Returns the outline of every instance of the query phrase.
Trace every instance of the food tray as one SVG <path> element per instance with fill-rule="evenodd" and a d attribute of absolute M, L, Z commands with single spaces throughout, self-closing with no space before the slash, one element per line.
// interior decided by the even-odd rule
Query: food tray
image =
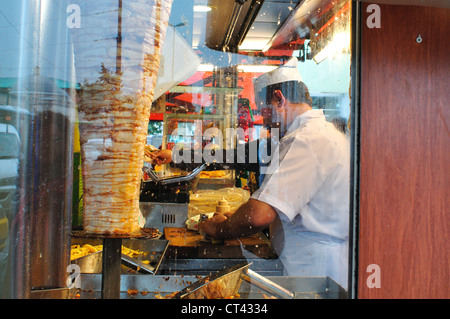
<path fill-rule="evenodd" d="M 144 261 L 149 261 L 149 267 L 153 269 L 153 273 L 156 274 L 163 260 L 169 244 L 169 240 L 153 239 L 138 239 L 135 238 L 131 239 L 123 239 L 122 245 L 130 249 L 142 251 L 143 254 L 133 258 L 140 263 Z M 72 264 L 77 264 L 80 268 L 81 273 L 102 273 L 102 251 L 98 251 L 71 261 Z M 100 238 L 72 238 L 71 245 L 79 245 L 81 246 L 87 244 L 94 246 L 103 245 L 103 240 Z M 133 273 L 133 270 L 122 265 L 122 273 Z"/>
<path fill-rule="evenodd" d="M 204 178 L 200 177 L 198 182 L 197 189 L 218 189 L 226 187 L 233 187 L 235 184 L 235 180 L 233 175 L 233 171 L 229 170 L 227 174 L 223 176 L 218 177 Z"/>

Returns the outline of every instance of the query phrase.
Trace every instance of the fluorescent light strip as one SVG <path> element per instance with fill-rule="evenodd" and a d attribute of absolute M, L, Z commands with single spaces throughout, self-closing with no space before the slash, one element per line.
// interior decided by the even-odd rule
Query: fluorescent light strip
<path fill-rule="evenodd" d="M 269 72 L 277 68 L 277 66 L 271 65 L 238 65 L 238 71 L 242 72 L 251 73 L 264 73 Z M 200 64 L 197 69 L 197 71 L 202 72 L 212 72 L 214 68 L 215 67 L 211 64 Z"/>
<path fill-rule="evenodd" d="M 212 72 L 214 68 L 215 67 L 211 64 L 201 64 L 197 67 L 197 71 L 202 72 Z"/>
<path fill-rule="evenodd" d="M 269 72 L 277 68 L 277 66 L 269 65 L 238 65 L 238 70 L 242 72 L 255 73 L 264 73 Z"/>
<path fill-rule="evenodd" d="M 193 11 L 196 12 L 210 12 L 212 9 L 212 7 L 207 5 L 194 5 L 193 7 Z"/>

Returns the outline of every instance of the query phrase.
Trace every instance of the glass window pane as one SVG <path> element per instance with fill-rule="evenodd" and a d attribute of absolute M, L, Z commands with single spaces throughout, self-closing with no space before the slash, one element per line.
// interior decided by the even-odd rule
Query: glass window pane
<path fill-rule="evenodd" d="M 0 4 L 0 29 L 3 46 L 0 50 L 0 158 L 2 165 L 0 208 L 0 283 L 0 296 L 28 297 L 42 288 L 66 287 L 69 265 L 102 249 L 102 240 L 111 236 L 123 238 L 125 252 L 140 262 L 141 273 L 149 263 L 157 273 L 153 276 L 140 276 L 139 269 L 128 269 L 136 279 L 125 283 L 128 291 L 145 290 L 139 297 L 153 298 L 169 296 L 185 287 L 173 284 L 184 275 L 180 282 L 197 281 L 198 277 L 236 269 L 241 273 L 260 274 L 295 294 L 295 298 L 338 298 L 346 295 L 348 270 L 350 138 L 350 1 L 119 0 L 115 1 L 40 1 Z M 287 296 L 279 291 L 262 289 L 245 280 L 210 297 L 270 298 Z M 149 236 L 150 231 L 154 235 L 153 246 L 130 238 Z M 80 277 L 82 287 L 91 284 L 88 277 Z M 100 286 L 93 289 L 95 297 L 103 297 Z"/>
<path fill-rule="evenodd" d="M 74 94 L 75 85 L 72 51 L 67 24 L 66 1 L 43 1 L 4 2 L 0 3 L 0 30 L 2 45 L 0 52 L 0 194 L 0 298 L 29 298 L 34 290 L 49 287 L 64 287 L 66 283 L 66 270 L 70 253 L 67 239 L 70 233 L 72 193 L 73 141 L 74 137 L 75 107 Z"/>

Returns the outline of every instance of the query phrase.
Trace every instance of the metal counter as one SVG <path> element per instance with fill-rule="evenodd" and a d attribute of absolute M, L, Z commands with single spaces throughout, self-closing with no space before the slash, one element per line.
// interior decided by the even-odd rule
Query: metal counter
<path fill-rule="evenodd" d="M 174 275 L 170 276 L 158 275 L 121 275 L 121 286 L 120 299 L 170 299 L 171 295 L 198 280 L 198 276 L 186 276 Z M 295 295 L 295 299 L 330 299 L 347 298 L 347 292 L 339 285 L 335 281 L 328 277 L 298 277 L 276 276 L 269 276 L 271 280 L 289 290 L 293 291 Z M 81 288 L 79 292 L 77 298 L 84 299 L 97 299 L 101 298 L 101 274 L 80 274 Z M 263 290 L 245 281 L 241 285 L 239 292 L 239 299 L 262 299 L 272 296 Z"/>
<path fill-rule="evenodd" d="M 115 298 L 126 299 L 170 299 L 170 296 L 203 277 L 245 262 L 251 263 L 253 271 L 269 279 L 294 293 L 296 299 L 328 299 L 347 298 L 347 291 L 329 277 L 295 277 L 283 276 L 283 267 L 279 259 L 268 259 L 260 258 L 248 252 L 244 256 L 236 256 L 236 258 L 178 258 L 176 254 L 165 258 L 163 252 L 167 247 L 167 240 L 129 240 L 125 245 L 134 248 L 138 247 L 146 251 L 157 252 L 159 256 L 157 259 L 159 266 L 153 274 L 137 273 L 122 265 L 120 280 L 116 280 L 121 289 L 117 286 Z M 86 299 L 102 299 L 102 289 L 101 256 L 92 261 L 98 265 L 86 265 L 79 263 L 80 268 L 79 281 L 80 288 L 77 298 Z M 255 285 L 243 280 L 239 290 L 239 299 L 263 299 L 272 295 Z"/>

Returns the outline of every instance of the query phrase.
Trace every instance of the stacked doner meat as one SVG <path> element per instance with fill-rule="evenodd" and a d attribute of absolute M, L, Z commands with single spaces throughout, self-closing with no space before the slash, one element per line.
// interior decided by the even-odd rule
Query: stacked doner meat
<path fill-rule="evenodd" d="M 81 13 L 80 28 L 72 30 L 77 78 L 82 85 L 78 96 L 80 136 L 82 159 L 84 222 L 84 231 L 88 233 L 111 235 L 131 235 L 139 233 L 139 194 L 144 154 L 150 111 L 162 48 L 172 4 L 172 0 L 125 0 L 119 1 L 101 0 L 97 1 L 85 0 L 77 0 Z"/>

